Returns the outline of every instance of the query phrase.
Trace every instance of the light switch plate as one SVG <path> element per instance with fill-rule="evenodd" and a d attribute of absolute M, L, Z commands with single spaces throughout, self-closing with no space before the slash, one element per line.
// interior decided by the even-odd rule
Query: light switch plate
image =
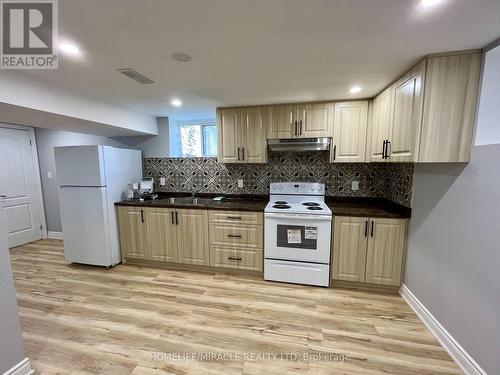
<path fill-rule="evenodd" d="M 239 179 L 237 180 L 238 188 L 243 188 L 244 186 L 243 179 Z"/>
<path fill-rule="evenodd" d="M 52 179 L 52 172 L 50 171 L 47 172 L 47 177 L 48 179 Z"/>
<path fill-rule="evenodd" d="M 164 177 L 160 177 L 160 186 L 165 186 L 166 182 Z"/>
<path fill-rule="evenodd" d="M 352 190 L 355 191 L 359 190 L 359 181 L 353 181 L 352 184 Z"/>

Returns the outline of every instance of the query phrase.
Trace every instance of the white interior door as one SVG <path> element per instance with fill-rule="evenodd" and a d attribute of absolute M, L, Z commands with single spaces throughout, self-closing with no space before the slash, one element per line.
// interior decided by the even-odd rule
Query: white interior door
<path fill-rule="evenodd" d="M 5 210 L 8 230 L 9 247 L 19 246 L 42 238 L 42 231 L 40 211 L 40 204 L 38 200 L 36 175 L 30 140 L 30 131 L 0 127 L 0 193 L 2 197 L 2 204 Z"/>

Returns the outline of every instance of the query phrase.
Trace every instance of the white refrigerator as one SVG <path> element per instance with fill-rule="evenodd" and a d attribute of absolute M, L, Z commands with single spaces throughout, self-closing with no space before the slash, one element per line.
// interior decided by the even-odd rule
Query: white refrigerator
<path fill-rule="evenodd" d="M 116 217 L 114 203 L 124 199 L 127 183 L 138 182 L 142 176 L 142 160 L 141 151 L 116 148 L 109 146 L 93 145 L 91 146 L 75 146 L 55 147 L 56 176 L 59 187 L 59 199 L 64 246 L 65 260 L 70 262 L 111 267 L 121 262 L 121 258 Z"/>

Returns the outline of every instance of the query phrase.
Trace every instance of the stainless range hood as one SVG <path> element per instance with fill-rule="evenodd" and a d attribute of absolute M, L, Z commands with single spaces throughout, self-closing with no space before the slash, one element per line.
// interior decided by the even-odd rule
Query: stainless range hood
<path fill-rule="evenodd" d="M 327 137 L 323 137 L 321 138 L 305 138 L 283 139 L 272 139 L 268 140 L 268 150 L 271 151 L 291 152 L 312 151 L 324 151 L 330 149 L 331 138 Z"/>

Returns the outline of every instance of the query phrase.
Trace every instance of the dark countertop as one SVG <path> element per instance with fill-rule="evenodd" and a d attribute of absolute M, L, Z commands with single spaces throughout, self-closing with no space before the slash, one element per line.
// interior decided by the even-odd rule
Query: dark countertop
<path fill-rule="evenodd" d="M 328 206 L 332 211 L 333 215 L 342 216 L 374 217 L 395 218 L 411 218 L 411 208 L 400 205 L 389 200 L 380 198 L 352 198 L 330 197 L 326 197 L 326 202 Z"/>
<path fill-rule="evenodd" d="M 193 204 L 189 199 L 192 195 L 177 193 L 159 194 L 159 199 L 148 201 L 126 200 L 114 203 L 118 206 L 158 207 L 173 208 L 205 209 L 222 210 L 240 211 L 263 212 L 270 198 L 266 195 L 223 195 L 227 198 L 220 202 L 212 201 L 213 198 L 220 195 L 214 194 L 201 194 L 197 195 L 198 200 L 197 204 Z M 189 198 L 185 201 L 182 201 L 182 198 Z M 175 201 L 170 200 L 173 196 Z"/>
<path fill-rule="evenodd" d="M 218 202 L 211 200 L 218 194 L 205 194 L 201 193 L 197 195 L 198 203 L 194 204 L 188 199 L 183 200 L 182 198 L 190 198 L 191 194 L 181 193 L 159 193 L 159 199 L 150 201 L 126 200 L 114 203 L 118 206 L 156 207 L 175 208 L 204 209 L 259 212 L 263 212 L 269 200 L 269 195 L 224 195 L 227 197 L 222 202 Z M 385 199 L 377 198 L 362 198 L 354 197 L 350 198 L 338 197 L 326 197 L 326 203 L 332 211 L 333 215 L 344 216 L 375 217 L 398 218 L 409 218 L 411 215 L 411 209 Z M 172 197 L 176 199 L 171 200 Z"/>

